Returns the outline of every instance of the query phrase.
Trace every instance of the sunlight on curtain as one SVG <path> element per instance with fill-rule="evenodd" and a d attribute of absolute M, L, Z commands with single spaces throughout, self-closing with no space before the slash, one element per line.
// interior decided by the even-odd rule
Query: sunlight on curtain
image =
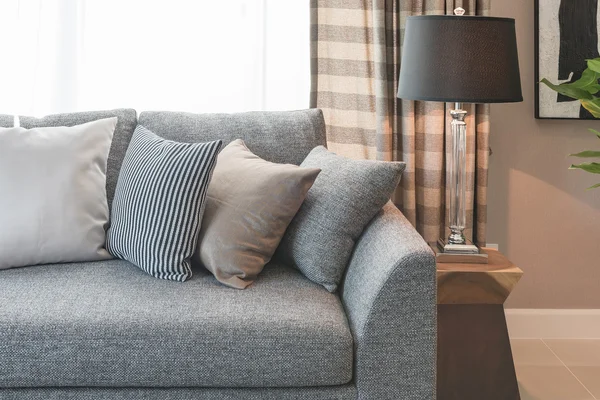
<path fill-rule="evenodd" d="M 0 5 L 0 33 L 4 56 L 0 63 L 0 113 L 16 113 L 34 115 L 62 112 L 128 107 L 144 110 L 172 110 L 196 112 L 231 112 L 253 110 L 278 110 L 308 108 L 310 86 L 309 21 L 309 5 L 307 0 L 239 0 L 217 1 L 161 0 L 1 0 Z"/>

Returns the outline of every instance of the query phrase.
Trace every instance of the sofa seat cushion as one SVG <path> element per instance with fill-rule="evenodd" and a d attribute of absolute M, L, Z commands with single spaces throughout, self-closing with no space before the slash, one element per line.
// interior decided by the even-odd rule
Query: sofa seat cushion
<path fill-rule="evenodd" d="M 219 284 L 206 270 L 195 271 L 194 277 L 185 283 L 155 279 L 125 260 L 104 261 L 29 267 L 0 271 L 0 387 L 295 387 L 341 385 L 352 380 L 353 341 L 339 297 L 306 279 L 294 269 L 281 265 L 269 264 L 251 287 L 241 292 Z"/>

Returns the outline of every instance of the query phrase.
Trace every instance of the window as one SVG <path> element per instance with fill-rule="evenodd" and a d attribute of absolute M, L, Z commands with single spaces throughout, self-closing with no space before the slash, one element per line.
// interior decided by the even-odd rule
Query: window
<path fill-rule="evenodd" d="M 0 67 L 0 112 L 39 115 L 60 112 L 131 107 L 140 110 L 171 110 L 195 112 L 232 112 L 252 110 L 276 110 L 308 108 L 310 86 L 309 5 L 307 0 L 229 0 L 225 1 L 191 0 L 3 0 L 0 4 L 0 35 L 3 45 Z"/>

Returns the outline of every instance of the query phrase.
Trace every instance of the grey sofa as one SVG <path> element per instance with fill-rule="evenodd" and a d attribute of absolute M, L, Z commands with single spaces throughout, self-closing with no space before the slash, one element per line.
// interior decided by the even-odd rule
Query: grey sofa
<path fill-rule="evenodd" d="M 154 279 L 126 261 L 112 260 L 99 262 L 36 266 L 0 271 L 0 398 L 41 400 L 88 399 L 124 400 L 237 399 L 431 399 L 435 397 L 435 261 L 426 244 L 394 205 L 388 203 L 367 227 L 356 246 L 339 294 L 333 294 L 303 277 L 298 271 L 273 260 L 250 288 L 239 291 L 220 285 L 208 272 L 198 269 L 190 281 L 183 283 Z M 290 112 L 261 112 L 237 114 L 194 114 L 163 112 L 142 112 L 138 118 L 134 109 L 115 110 L 50 116 L 43 118 L 20 117 L 21 127 L 73 125 L 113 115 L 119 117 L 107 170 L 108 197 L 112 200 L 120 166 L 131 135 L 138 122 L 163 137 L 180 141 L 205 141 L 220 138 L 227 142 L 241 137 L 256 154 L 271 161 L 299 164 L 314 146 L 325 143 L 325 127 L 321 111 L 315 109 Z M 0 126 L 12 126 L 13 116 L 0 115 Z"/>

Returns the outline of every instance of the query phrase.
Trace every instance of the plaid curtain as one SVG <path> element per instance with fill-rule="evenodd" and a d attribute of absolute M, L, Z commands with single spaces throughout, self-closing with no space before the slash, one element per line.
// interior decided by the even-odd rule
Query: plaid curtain
<path fill-rule="evenodd" d="M 407 16 L 449 14 L 457 7 L 463 7 L 469 15 L 489 15 L 490 0 L 311 0 L 311 106 L 323 109 L 327 126 L 328 146 L 334 152 L 354 158 L 406 162 L 407 168 L 393 200 L 428 242 L 433 242 L 447 233 L 447 201 L 445 160 L 450 148 L 450 141 L 445 139 L 450 130 L 449 110 L 453 105 L 440 103 L 405 101 L 396 98 L 404 30 Z M 489 140 L 489 105 L 464 105 L 469 113 L 467 119 L 467 227 L 465 235 L 481 246 L 485 244 Z"/>

